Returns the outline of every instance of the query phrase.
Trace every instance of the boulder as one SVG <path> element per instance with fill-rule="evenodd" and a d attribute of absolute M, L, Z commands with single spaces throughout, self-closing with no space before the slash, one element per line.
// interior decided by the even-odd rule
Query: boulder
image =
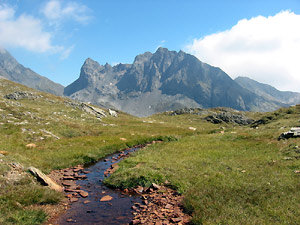
<path fill-rule="evenodd" d="M 90 114 L 94 115 L 98 118 L 106 117 L 106 115 L 104 111 L 104 110 L 101 109 L 87 104 L 85 103 L 81 103 L 81 106 L 82 110 Z"/>
<path fill-rule="evenodd" d="M 32 143 L 28 144 L 25 146 L 28 148 L 36 148 L 37 147 L 36 144 Z"/>
<path fill-rule="evenodd" d="M 300 137 L 300 127 L 293 127 L 287 132 L 285 132 L 281 134 L 278 138 L 278 140 L 284 139 L 295 138 Z"/>
<path fill-rule="evenodd" d="M 108 110 L 110 115 L 114 117 L 117 117 L 117 112 L 113 110 L 109 109 Z"/>
<path fill-rule="evenodd" d="M 57 191 L 62 192 L 64 188 L 59 185 L 54 181 L 43 173 L 38 169 L 34 167 L 29 167 L 28 170 L 31 174 L 37 178 L 37 179 L 42 185 L 47 186 L 52 189 Z"/>

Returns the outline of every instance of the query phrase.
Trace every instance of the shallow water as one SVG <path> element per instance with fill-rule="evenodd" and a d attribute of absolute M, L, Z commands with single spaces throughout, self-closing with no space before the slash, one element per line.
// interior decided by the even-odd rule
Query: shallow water
<path fill-rule="evenodd" d="M 81 187 L 81 190 L 87 191 L 90 195 L 86 198 L 79 198 L 78 202 L 71 203 L 70 208 L 53 224 L 70 224 L 74 223 L 79 224 L 101 224 L 105 225 L 114 224 L 127 224 L 131 221 L 133 217 L 131 208 L 134 202 L 142 203 L 139 196 L 133 194 L 131 195 L 123 193 L 119 190 L 110 189 L 103 184 L 102 180 L 105 179 L 104 172 L 106 170 L 113 164 L 122 160 L 122 158 L 113 162 L 113 157 L 117 158 L 120 154 L 119 152 L 118 154 L 114 154 L 105 158 L 107 162 L 103 159 L 93 165 L 86 167 L 84 171 L 91 171 L 87 174 L 87 179 L 75 182 Z M 106 195 L 113 197 L 112 201 L 104 202 L 100 202 L 100 199 Z M 141 148 L 132 148 L 124 151 L 125 154 L 139 150 Z M 85 204 L 83 203 L 88 200 L 91 202 Z M 72 222 L 67 222 L 68 219 L 72 219 Z"/>

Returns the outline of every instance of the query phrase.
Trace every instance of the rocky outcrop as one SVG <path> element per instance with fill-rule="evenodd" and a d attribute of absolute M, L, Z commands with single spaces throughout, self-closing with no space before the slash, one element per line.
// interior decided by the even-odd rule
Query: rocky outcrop
<path fill-rule="evenodd" d="M 232 123 L 242 125 L 248 125 L 253 123 L 255 121 L 241 114 L 234 113 L 230 112 L 221 112 L 219 113 L 215 113 L 204 118 L 205 120 L 215 124 L 219 124 L 224 122 L 227 123 Z"/>
<path fill-rule="evenodd" d="M 89 58 L 84 63 L 81 69 L 80 77 L 74 82 L 65 88 L 64 94 L 80 101 L 87 101 L 97 105 L 120 110 L 138 116 L 147 116 L 155 113 L 186 108 L 208 108 L 221 106 L 234 108 L 240 110 L 268 111 L 273 110 L 281 106 L 278 102 L 267 100 L 262 97 L 257 95 L 242 87 L 234 81 L 223 71 L 220 68 L 214 67 L 200 61 L 195 57 L 182 51 L 177 52 L 169 50 L 165 48 L 158 48 L 155 53 L 147 52 L 137 56 L 132 64 L 119 64 L 113 67 L 108 64 L 102 65 Z"/>
<path fill-rule="evenodd" d="M 297 138 L 300 137 L 300 127 L 294 127 L 292 128 L 287 132 L 282 133 L 278 138 L 278 140 L 285 139 L 293 138 Z"/>
<path fill-rule="evenodd" d="M 81 103 L 81 106 L 84 111 L 97 117 L 98 118 L 106 117 L 105 111 L 97 107 L 95 107 L 85 103 Z"/>
<path fill-rule="evenodd" d="M 30 92 L 16 91 L 16 92 L 8 94 L 4 96 L 7 99 L 17 100 L 26 99 L 36 99 L 40 97 L 41 96 L 38 96 Z"/>

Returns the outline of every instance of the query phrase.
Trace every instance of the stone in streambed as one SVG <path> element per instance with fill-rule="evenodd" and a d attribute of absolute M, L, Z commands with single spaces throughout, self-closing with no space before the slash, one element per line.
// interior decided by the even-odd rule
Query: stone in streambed
<path fill-rule="evenodd" d="M 108 201 L 110 201 L 114 198 L 108 195 L 105 196 L 100 199 L 101 202 Z"/>
<path fill-rule="evenodd" d="M 81 191 L 80 190 L 79 195 L 84 198 L 88 197 L 89 194 L 87 193 L 89 192 Z"/>
<path fill-rule="evenodd" d="M 72 197 L 70 198 L 70 202 L 77 202 L 78 200 L 78 198 Z"/>
<path fill-rule="evenodd" d="M 64 175 L 63 180 L 74 180 L 76 179 L 72 176 L 65 176 Z"/>
<path fill-rule="evenodd" d="M 73 182 L 69 180 L 66 180 L 62 182 L 62 185 L 65 186 L 72 186 L 73 184 Z"/>

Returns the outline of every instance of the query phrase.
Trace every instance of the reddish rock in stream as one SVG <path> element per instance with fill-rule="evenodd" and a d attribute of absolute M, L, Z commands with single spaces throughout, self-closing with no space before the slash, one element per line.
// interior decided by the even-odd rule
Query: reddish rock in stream
<path fill-rule="evenodd" d="M 100 199 L 101 202 L 106 201 L 111 201 L 113 198 L 111 196 L 107 195 L 103 197 Z"/>
<path fill-rule="evenodd" d="M 190 220 L 190 216 L 184 213 L 183 214 L 183 209 L 181 204 L 183 197 L 173 190 L 164 186 L 160 186 L 155 184 L 152 184 L 151 188 L 147 189 L 146 188 L 147 192 L 143 191 L 141 187 L 134 189 L 136 193 L 141 193 L 143 199 L 143 204 L 136 203 L 132 208 L 135 212 L 133 212 L 134 217 L 130 224 L 166 224 L 189 224 Z"/>

